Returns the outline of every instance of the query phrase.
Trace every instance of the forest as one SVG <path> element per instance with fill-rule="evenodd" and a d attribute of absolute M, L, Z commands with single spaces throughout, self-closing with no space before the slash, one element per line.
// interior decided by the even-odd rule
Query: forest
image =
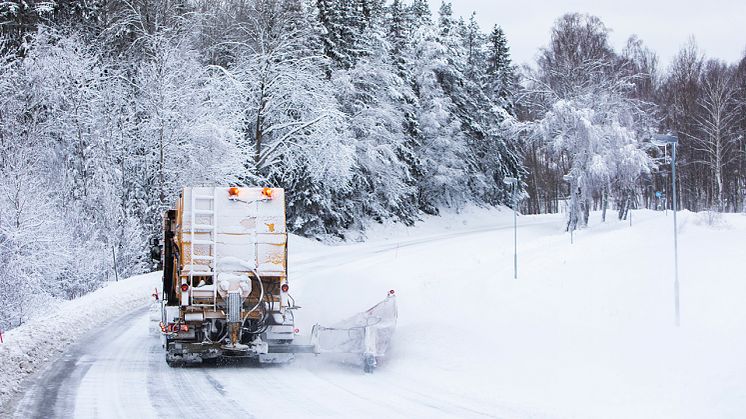
<path fill-rule="evenodd" d="M 321 240 L 342 240 L 376 222 L 414 223 L 421 215 L 473 205 L 518 205 L 523 214 L 568 212 L 567 228 L 583 228 L 593 210 L 612 211 L 622 219 L 631 208 L 671 208 L 671 152 L 650 142 L 656 132 L 678 135 L 678 207 L 694 211 L 746 211 L 746 56 L 736 64 L 705 56 L 691 37 L 667 67 L 635 34 L 619 52 L 609 42 L 609 28 L 597 17 L 572 12 L 557 18 L 551 35 L 533 63 L 520 67 L 511 61 L 509 37 L 500 27 L 480 28 L 474 16 L 456 17 L 448 1 L 432 11 L 427 0 L 55 0 L 0 1 L 0 329 L 17 326 L 46 304 L 83 295 L 109 281 L 154 269 L 150 249 L 160 236 L 163 211 L 172 206 L 183 185 L 235 185 L 283 187 L 287 192 L 288 226 L 293 233 Z M 520 202 L 513 204 L 504 176 L 519 178 Z"/>

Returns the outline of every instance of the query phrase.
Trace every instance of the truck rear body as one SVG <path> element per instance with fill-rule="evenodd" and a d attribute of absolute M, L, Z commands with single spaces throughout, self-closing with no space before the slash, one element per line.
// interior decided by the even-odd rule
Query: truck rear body
<path fill-rule="evenodd" d="M 192 187 L 183 190 L 175 208 L 164 213 L 164 260 L 163 303 L 161 328 L 169 364 L 198 363 L 205 359 L 227 356 L 251 357 L 263 362 L 283 362 L 293 358 L 289 351 L 271 353 L 268 348 L 291 344 L 295 335 L 292 307 L 287 278 L 287 239 L 284 191 L 278 188 Z"/>

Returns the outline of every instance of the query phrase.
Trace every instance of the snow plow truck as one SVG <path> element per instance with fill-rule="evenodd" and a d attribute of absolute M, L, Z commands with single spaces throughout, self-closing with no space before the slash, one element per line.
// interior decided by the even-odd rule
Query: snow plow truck
<path fill-rule="evenodd" d="M 162 246 L 163 280 L 160 331 L 168 365 L 175 366 L 198 364 L 209 359 L 236 357 L 254 359 L 261 363 L 283 363 L 292 360 L 297 353 L 348 353 L 359 354 L 366 372 L 371 372 L 388 347 L 396 323 L 397 311 L 393 290 L 379 304 L 331 327 L 315 326 L 306 342 L 297 343 L 294 313 L 297 308 L 291 294 L 287 274 L 287 238 L 284 189 L 277 188 L 218 187 L 188 187 L 183 190 L 174 208 L 164 213 L 164 234 Z"/>

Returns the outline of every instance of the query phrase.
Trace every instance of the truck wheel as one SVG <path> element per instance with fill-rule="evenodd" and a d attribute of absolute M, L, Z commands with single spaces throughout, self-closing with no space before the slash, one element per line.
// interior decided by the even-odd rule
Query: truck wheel
<path fill-rule="evenodd" d="M 170 354 L 166 354 L 166 362 L 169 367 L 174 368 L 181 367 L 184 365 L 184 361 L 178 357 L 171 356 Z"/>

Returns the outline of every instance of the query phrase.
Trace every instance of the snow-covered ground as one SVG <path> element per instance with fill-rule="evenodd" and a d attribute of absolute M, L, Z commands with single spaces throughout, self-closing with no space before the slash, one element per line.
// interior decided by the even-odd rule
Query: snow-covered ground
<path fill-rule="evenodd" d="M 157 272 L 126 279 L 112 284 L 80 298 L 51 307 L 44 317 L 36 319 L 12 330 L 3 335 L 3 343 L 0 348 L 0 406 L 18 390 L 24 379 L 37 372 L 51 361 L 55 360 L 75 342 L 88 333 L 97 333 L 105 322 L 115 317 L 146 305 L 150 300 L 149 293 L 153 293 L 156 288 L 160 289 L 160 276 Z"/>
<path fill-rule="evenodd" d="M 562 215 L 519 217 L 519 278 L 513 279 L 512 212 L 469 208 L 460 213 L 428 218 L 413 229 L 394 225 L 373 227 L 365 243 L 326 245 L 293 236 L 290 243 L 291 292 L 302 307 L 296 317 L 303 333 L 316 322 L 329 324 L 379 302 L 390 288 L 397 291 L 400 322 L 387 358 L 373 375 L 364 375 L 359 367 L 334 358 L 308 357 L 282 368 L 222 367 L 168 369 L 155 337 L 148 335 L 146 310 L 111 326 L 84 337 L 63 365 L 31 380 L 37 384 L 13 404 L 19 417 L 42 413 L 62 416 L 97 417 L 191 417 L 210 409 L 218 416 L 273 418 L 298 417 L 365 417 L 652 418 L 742 418 L 746 405 L 746 215 L 724 215 L 724 225 L 708 226 L 702 214 L 679 213 L 681 327 L 674 324 L 672 228 L 671 212 L 634 211 L 633 225 L 613 219 L 601 225 L 598 214 L 592 214 L 591 227 L 576 234 L 574 245 L 562 230 Z"/>

